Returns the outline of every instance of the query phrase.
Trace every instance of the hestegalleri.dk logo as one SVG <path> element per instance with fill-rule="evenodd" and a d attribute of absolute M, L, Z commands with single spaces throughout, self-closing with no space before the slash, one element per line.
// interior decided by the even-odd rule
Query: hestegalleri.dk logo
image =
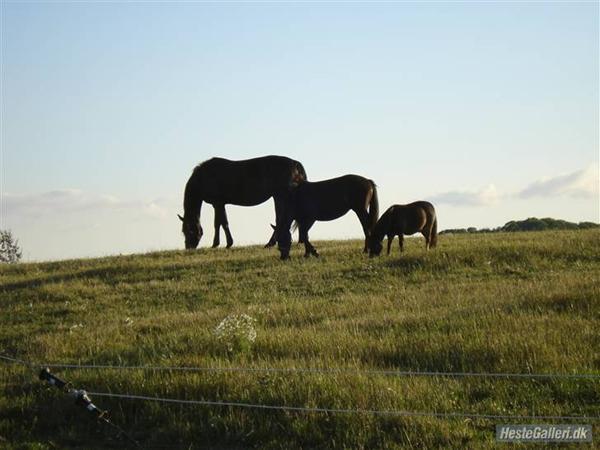
<path fill-rule="evenodd" d="M 522 442 L 526 441 L 531 442 L 592 442 L 592 425 L 555 424 L 533 425 L 512 425 L 496 425 L 496 440 L 500 442 Z"/>

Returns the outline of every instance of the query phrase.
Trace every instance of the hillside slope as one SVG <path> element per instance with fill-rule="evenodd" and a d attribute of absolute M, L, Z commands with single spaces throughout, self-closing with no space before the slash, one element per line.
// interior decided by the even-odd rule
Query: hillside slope
<path fill-rule="evenodd" d="M 371 372 L 391 369 L 408 371 L 600 374 L 600 284 L 600 231 L 592 230 L 440 236 L 438 249 L 425 253 L 423 240 L 408 239 L 401 257 L 395 244 L 391 256 L 370 259 L 362 254 L 360 241 L 316 242 L 322 258 L 304 259 L 300 248 L 294 249 L 291 262 L 279 262 L 276 252 L 256 247 L 165 252 L 142 255 L 0 267 L 0 354 L 33 361 L 107 365 L 136 365 L 224 368 L 348 368 L 341 372 L 279 371 L 176 371 L 96 369 L 52 369 L 55 373 L 88 391 L 122 393 L 192 400 L 333 409 L 542 416 L 600 416 L 600 379 L 393 376 Z M 494 424 L 516 421 L 361 413 L 300 412 L 224 406 L 183 405 L 94 396 L 95 404 L 111 412 L 111 418 L 135 437 L 145 448 L 259 447 L 264 448 L 371 448 L 494 447 Z M 39 381 L 33 369 L 0 361 L 0 444 L 10 448 L 124 448 L 114 432 L 93 421 L 67 397 Z M 247 314 L 256 334 L 255 339 L 218 336 L 214 331 L 227 316 Z"/>

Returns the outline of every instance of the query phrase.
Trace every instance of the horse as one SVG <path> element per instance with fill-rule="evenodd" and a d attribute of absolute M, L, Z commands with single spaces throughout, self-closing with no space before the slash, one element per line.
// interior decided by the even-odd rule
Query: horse
<path fill-rule="evenodd" d="M 317 182 L 304 181 L 292 189 L 289 213 L 284 228 L 288 230 L 294 220 L 299 230 L 299 242 L 305 245 L 305 258 L 312 255 L 319 257 L 318 253 L 309 241 L 308 232 L 315 221 L 330 221 L 341 217 L 351 210 L 355 212 L 362 226 L 365 237 L 364 253 L 368 251 L 367 243 L 372 229 L 378 219 L 378 199 L 376 186 L 373 181 L 358 175 L 345 175 L 340 177 Z M 273 227 L 275 231 L 278 227 Z"/>
<path fill-rule="evenodd" d="M 431 203 L 424 201 L 417 201 L 406 205 L 394 205 L 387 209 L 378 221 L 371 233 L 369 244 L 369 252 L 370 256 L 378 256 L 382 250 L 382 243 L 383 237 L 387 235 L 387 254 L 389 255 L 394 236 L 398 235 L 400 251 L 403 252 L 403 235 L 411 235 L 417 232 L 421 232 L 425 238 L 426 242 L 426 249 L 432 248 L 437 245 L 437 219 L 435 209 Z"/>
<path fill-rule="evenodd" d="M 276 219 L 276 239 L 284 260 L 284 255 L 289 255 L 289 248 L 291 244 L 291 235 L 289 229 L 285 230 L 284 224 L 288 215 L 287 208 L 291 189 L 307 179 L 303 165 L 298 161 L 282 156 L 272 155 L 245 160 L 235 161 L 214 157 L 196 166 L 186 184 L 184 194 L 184 216 L 177 215 L 182 222 L 182 231 L 185 237 L 185 249 L 192 249 L 197 247 L 203 235 L 203 230 L 200 223 L 200 214 L 203 201 L 213 205 L 215 212 L 214 224 L 215 232 L 213 247 L 218 247 L 220 227 L 224 229 L 227 241 L 227 248 L 232 246 L 233 242 L 225 209 L 226 204 L 245 206 L 253 206 L 263 203 L 273 196 L 275 205 Z"/>

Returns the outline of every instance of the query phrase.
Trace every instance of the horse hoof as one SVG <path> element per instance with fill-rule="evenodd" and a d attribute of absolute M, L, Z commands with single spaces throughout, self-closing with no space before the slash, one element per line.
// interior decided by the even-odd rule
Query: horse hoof
<path fill-rule="evenodd" d="M 211 247 L 212 248 L 217 248 L 219 245 L 219 243 L 213 243 Z"/>

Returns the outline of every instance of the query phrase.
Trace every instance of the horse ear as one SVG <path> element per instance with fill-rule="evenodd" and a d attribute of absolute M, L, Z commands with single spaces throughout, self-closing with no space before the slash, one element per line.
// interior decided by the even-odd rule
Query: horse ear
<path fill-rule="evenodd" d="M 184 220 L 182 216 L 178 214 L 177 213 L 178 218 L 183 222 Z"/>

